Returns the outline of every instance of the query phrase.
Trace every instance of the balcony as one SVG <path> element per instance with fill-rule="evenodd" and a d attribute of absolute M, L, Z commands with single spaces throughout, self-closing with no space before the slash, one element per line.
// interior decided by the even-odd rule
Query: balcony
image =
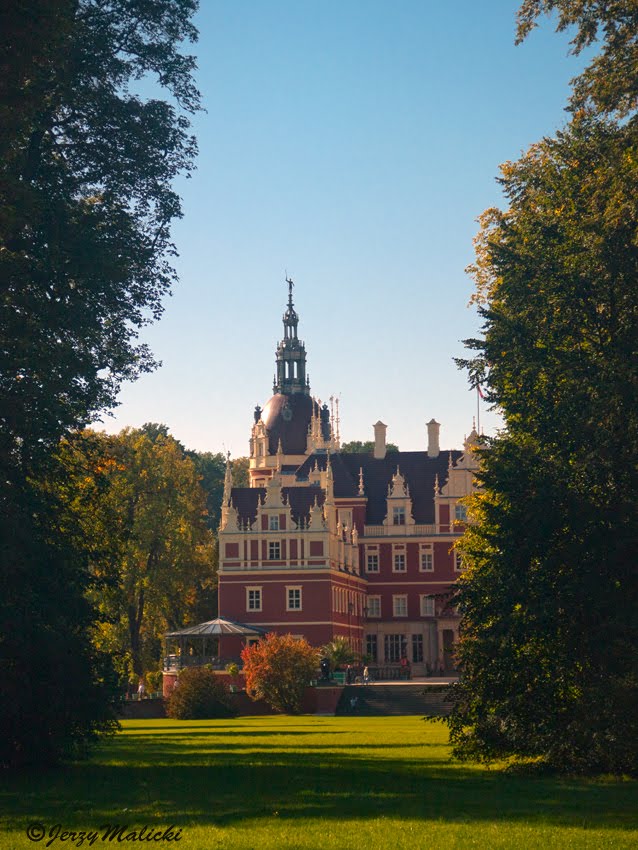
<path fill-rule="evenodd" d="M 437 534 L 437 529 L 435 524 L 417 524 L 413 525 L 408 524 L 404 525 L 364 525 L 364 537 L 387 537 L 428 536 Z"/>

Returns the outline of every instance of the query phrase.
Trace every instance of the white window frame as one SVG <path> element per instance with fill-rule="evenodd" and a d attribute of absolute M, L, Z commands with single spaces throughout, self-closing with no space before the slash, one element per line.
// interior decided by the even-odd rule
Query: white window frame
<path fill-rule="evenodd" d="M 246 611 L 249 612 L 262 611 L 263 601 L 263 590 L 262 586 L 246 586 Z M 258 606 L 251 606 L 251 600 L 250 593 L 254 593 L 258 594 Z"/>
<path fill-rule="evenodd" d="M 269 515 L 268 524 L 268 531 L 279 531 L 280 529 L 279 519 L 279 515 Z"/>
<path fill-rule="evenodd" d="M 281 541 L 268 541 L 268 561 L 277 561 L 281 560 Z M 276 556 L 273 554 L 275 550 L 274 547 L 277 547 L 278 554 Z"/>
<path fill-rule="evenodd" d="M 408 598 L 407 594 L 398 594 L 393 596 L 393 617 L 408 617 Z M 403 609 L 400 612 L 399 608 Z"/>
<path fill-rule="evenodd" d="M 404 506 L 393 506 L 392 524 L 395 526 L 406 526 L 406 510 Z M 400 518 L 403 521 L 396 521 Z"/>
<path fill-rule="evenodd" d="M 371 573 L 380 573 L 379 558 L 379 552 L 374 553 L 368 553 L 366 557 L 366 572 Z M 370 564 L 371 559 L 375 559 L 376 564 L 373 569 Z"/>
<path fill-rule="evenodd" d="M 420 594 L 420 612 L 422 617 L 432 617 L 436 616 L 436 610 L 435 597 L 430 594 Z"/>
<path fill-rule="evenodd" d="M 392 571 L 398 573 L 405 573 L 407 570 L 406 551 L 399 552 L 393 552 L 393 564 Z M 398 559 L 402 559 L 403 566 L 399 568 L 397 565 L 398 563 Z"/>
<path fill-rule="evenodd" d="M 302 587 L 297 585 L 295 586 L 286 586 L 286 611 L 302 611 Z M 298 605 L 291 606 L 291 594 L 298 594 Z"/>
<path fill-rule="evenodd" d="M 368 596 L 367 601 L 368 609 L 367 614 L 368 618 L 381 618 L 381 597 L 378 595 L 374 595 L 372 596 Z"/>
<path fill-rule="evenodd" d="M 422 572 L 434 572 L 434 565 L 433 552 L 430 550 L 422 550 L 420 553 L 420 561 L 419 570 Z M 428 566 L 424 565 L 427 560 Z"/>
<path fill-rule="evenodd" d="M 461 553 L 455 550 L 454 549 L 453 555 L 454 553 L 454 572 L 463 572 L 463 565 Z"/>

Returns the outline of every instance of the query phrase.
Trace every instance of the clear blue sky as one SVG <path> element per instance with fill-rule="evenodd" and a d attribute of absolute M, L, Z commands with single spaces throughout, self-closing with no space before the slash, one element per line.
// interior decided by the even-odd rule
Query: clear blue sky
<path fill-rule="evenodd" d="M 193 122 L 201 151 L 193 178 L 179 181 L 185 216 L 174 228 L 180 280 L 160 322 L 143 332 L 163 367 L 124 388 L 114 418 L 103 420 L 108 431 L 162 421 L 189 448 L 246 455 L 254 405 L 270 398 L 276 345 L 286 298 L 284 271 L 294 278 L 300 337 L 306 341 L 312 393 L 322 399 L 341 394 L 342 439 L 372 439 L 372 423 L 381 418 L 388 426 L 388 438 L 407 451 L 425 447 L 425 422 L 434 416 L 441 424 L 441 447 L 458 447 L 471 426 L 477 403 L 452 358 L 464 354 L 461 340 L 478 332 L 478 316 L 466 306 L 474 285 L 463 270 L 473 258 L 472 242 L 481 210 L 499 203 L 498 166 L 564 124 L 569 81 L 584 63 L 568 54 L 568 42 L 547 20 L 522 46 L 514 47 L 516 0 L 459 0 L 449 3 L 426 0 L 251 0 L 200 0 L 197 78 L 206 111 Z M 482 425 L 489 434 L 497 426 L 497 416 L 482 409 Z"/>

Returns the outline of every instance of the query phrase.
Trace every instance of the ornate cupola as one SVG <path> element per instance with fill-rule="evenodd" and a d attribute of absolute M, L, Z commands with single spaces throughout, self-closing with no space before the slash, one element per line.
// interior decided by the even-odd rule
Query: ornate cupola
<path fill-rule="evenodd" d="M 306 376 L 306 353 L 304 343 L 298 339 L 297 330 L 299 319 L 298 315 L 294 309 L 292 293 L 294 284 L 291 279 L 285 278 L 289 289 L 288 306 L 283 316 L 284 336 L 277 347 L 276 356 L 276 375 L 272 392 L 286 395 L 300 394 L 309 395 L 309 382 Z"/>

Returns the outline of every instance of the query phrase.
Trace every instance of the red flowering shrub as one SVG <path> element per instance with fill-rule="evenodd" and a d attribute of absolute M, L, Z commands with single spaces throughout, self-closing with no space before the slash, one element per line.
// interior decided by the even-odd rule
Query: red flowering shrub
<path fill-rule="evenodd" d="M 318 660 L 317 650 L 312 647 L 303 639 L 296 639 L 291 635 L 279 635 L 271 632 L 265 638 L 243 650 L 242 657 L 244 666 L 243 671 L 246 678 L 246 691 L 252 700 L 263 699 L 278 711 L 289 714 L 300 713 L 304 690 L 311 680 L 317 676 Z"/>

